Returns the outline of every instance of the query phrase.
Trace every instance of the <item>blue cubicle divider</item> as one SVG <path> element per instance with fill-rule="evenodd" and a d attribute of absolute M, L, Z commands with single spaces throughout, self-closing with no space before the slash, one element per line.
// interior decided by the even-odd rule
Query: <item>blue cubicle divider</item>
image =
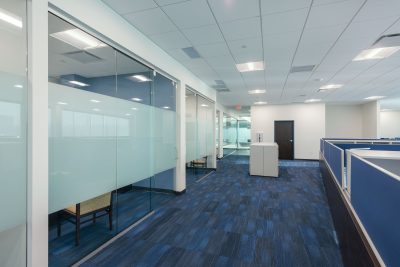
<path fill-rule="evenodd" d="M 324 156 L 326 161 L 330 167 L 330 168 L 334 174 L 340 186 L 342 185 L 343 174 L 342 161 L 342 149 L 329 142 L 322 140 L 321 147 Z"/>
<path fill-rule="evenodd" d="M 354 209 L 375 246 L 387 266 L 400 266 L 400 229 L 399 225 L 400 219 L 400 212 L 399 208 L 400 198 L 400 181 L 393 177 L 379 170 L 356 157 L 352 156 L 351 163 L 351 202 Z"/>

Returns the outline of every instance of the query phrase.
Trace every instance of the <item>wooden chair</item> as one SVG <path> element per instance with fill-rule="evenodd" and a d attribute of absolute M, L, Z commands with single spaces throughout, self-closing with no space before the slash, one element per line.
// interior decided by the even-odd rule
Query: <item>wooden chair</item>
<path fill-rule="evenodd" d="M 75 245 L 78 246 L 80 242 L 80 225 L 87 222 L 92 221 L 96 224 L 96 219 L 108 215 L 109 217 L 109 226 L 110 232 L 112 229 L 112 214 L 113 200 L 112 193 L 110 192 L 99 196 L 77 204 L 76 205 L 72 205 L 63 210 L 58 212 L 57 227 L 57 234 L 59 238 L 61 234 L 61 224 L 62 214 L 65 213 L 69 215 L 67 220 L 75 225 Z M 82 218 L 91 215 L 93 217 L 86 220 L 82 220 Z M 97 214 L 101 212 L 100 216 Z"/>

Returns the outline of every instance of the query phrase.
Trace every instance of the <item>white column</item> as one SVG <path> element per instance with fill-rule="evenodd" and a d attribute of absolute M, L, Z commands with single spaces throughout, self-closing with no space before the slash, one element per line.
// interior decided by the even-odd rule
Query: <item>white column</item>
<path fill-rule="evenodd" d="M 183 192 L 186 188 L 186 168 L 185 164 L 186 160 L 186 118 L 185 87 L 185 83 L 181 82 L 177 84 L 176 97 L 176 114 L 177 118 L 176 125 L 176 137 L 177 153 L 176 170 L 174 186 L 174 192 Z"/>
<path fill-rule="evenodd" d="M 216 126 L 215 128 L 216 122 L 216 102 L 213 106 L 213 115 L 212 119 L 213 123 L 213 133 L 212 138 L 213 138 L 212 142 L 213 146 L 213 152 L 211 156 L 212 157 L 208 157 L 207 161 L 207 167 L 215 169 L 217 168 L 216 157 L 217 157 L 216 144 Z"/>
<path fill-rule="evenodd" d="M 28 3 L 28 73 L 29 85 L 28 108 L 28 172 L 27 205 L 28 211 L 27 218 L 28 222 L 27 229 L 27 266 L 32 267 L 43 267 L 48 265 L 48 80 L 48 16 L 47 12 L 48 8 L 48 4 L 47 0 L 29 0 Z"/>

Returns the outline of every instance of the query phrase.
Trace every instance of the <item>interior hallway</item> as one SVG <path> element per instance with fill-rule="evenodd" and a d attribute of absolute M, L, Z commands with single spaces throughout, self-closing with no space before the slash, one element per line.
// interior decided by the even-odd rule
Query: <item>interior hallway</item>
<path fill-rule="evenodd" d="M 219 161 L 218 170 L 201 181 L 188 184 L 187 193 L 172 199 L 159 209 L 154 215 L 131 230 L 108 247 L 86 262 L 83 266 L 336 266 L 343 266 L 339 249 L 335 241 L 334 230 L 317 162 L 302 161 L 280 162 L 280 175 L 278 179 L 272 178 L 250 177 L 248 173 L 248 157 L 232 155 Z"/>

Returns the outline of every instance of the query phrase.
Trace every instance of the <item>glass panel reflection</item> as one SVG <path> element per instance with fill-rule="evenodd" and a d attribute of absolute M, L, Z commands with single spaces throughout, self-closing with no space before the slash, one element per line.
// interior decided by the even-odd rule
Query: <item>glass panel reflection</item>
<path fill-rule="evenodd" d="M 0 267 L 19 267 L 26 266 L 26 211 L 27 157 L 26 144 L 27 106 L 27 64 L 26 57 L 27 53 L 26 0 L 2 0 L 0 4 L 0 30 L 1 40 L 0 61 L 0 209 L 2 213 L 0 217 Z"/>

